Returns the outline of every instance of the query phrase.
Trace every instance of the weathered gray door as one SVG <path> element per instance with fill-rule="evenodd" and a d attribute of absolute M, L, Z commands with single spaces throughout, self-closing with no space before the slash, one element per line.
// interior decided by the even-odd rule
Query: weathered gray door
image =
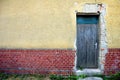
<path fill-rule="evenodd" d="M 99 50 L 98 52 L 99 48 L 98 50 L 99 41 L 98 30 L 99 32 L 98 27 L 98 16 L 92 16 L 94 15 L 90 16 L 91 15 L 87 16 L 83 16 L 84 15 L 80 16 L 77 16 L 77 67 L 80 68 L 78 67 L 87 68 L 97 68 L 98 66 L 98 54 Z"/>

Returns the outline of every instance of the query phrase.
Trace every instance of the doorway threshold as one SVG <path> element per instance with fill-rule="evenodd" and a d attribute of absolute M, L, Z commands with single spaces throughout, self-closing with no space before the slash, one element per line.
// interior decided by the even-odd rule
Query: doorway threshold
<path fill-rule="evenodd" d="M 98 75 L 104 73 L 99 69 L 83 69 L 81 70 L 76 70 L 75 74 L 76 72 L 76 76 L 77 74 L 78 76 L 83 74 L 91 76 L 89 75 L 93 76 L 91 75 Z"/>

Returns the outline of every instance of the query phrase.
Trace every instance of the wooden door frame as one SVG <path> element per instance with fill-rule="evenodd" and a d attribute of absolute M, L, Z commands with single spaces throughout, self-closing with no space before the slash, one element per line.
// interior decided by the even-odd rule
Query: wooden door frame
<path fill-rule="evenodd" d="M 100 21 L 100 17 L 100 13 L 89 13 L 77 12 L 76 15 L 76 25 L 77 23 L 77 16 L 89 16 L 87 15 L 92 16 L 98 16 L 98 21 Z M 98 35 L 99 39 L 98 44 L 99 42 L 98 51 L 98 67 L 96 68 L 99 68 L 99 61 L 100 49 L 100 22 L 98 24 Z M 76 40 L 78 35 L 77 32 L 77 24 L 76 26 Z M 76 69 L 77 67 L 77 58 L 76 60 Z M 77 49 L 76 51 L 76 59 L 77 57 Z M 77 47 L 77 41 L 76 43 L 76 49 Z"/>
<path fill-rule="evenodd" d="M 107 35 L 106 31 L 107 33 L 106 28 L 106 22 L 105 18 L 106 14 L 106 10 L 107 8 L 105 4 L 101 3 L 102 4 L 92 3 L 85 3 L 84 6 L 83 11 L 85 12 L 76 12 L 75 16 L 80 15 L 92 15 L 93 14 L 94 15 L 99 14 L 99 32 L 100 30 L 99 39 L 99 47 L 100 45 L 99 52 L 98 67 L 98 69 L 82 69 L 84 70 L 77 69 L 76 64 L 77 60 L 76 62 L 77 58 L 76 53 L 75 56 L 74 66 L 75 65 L 73 68 L 75 72 L 75 74 L 79 75 L 82 74 L 86 74 L 86 72 L 90 74 L 100 74 L 104 73 L 105 60 L 105 56 L 108 52 L 108 46 Z M 77 50 L 76 43 L 76 37 L 75 39 L 74 46 L 75 52 Z M 97 9 L 95 11 L 93 10 L 89 10 L 90 8 Z M 93 7 L 89 7 L 91 8 L 87 7 L 90 6 L 91 5 L 96 5 Z M 87 4 L 89 6 L 86 7 Z M 76 24 L 76 19 L 75 22 Z"/>

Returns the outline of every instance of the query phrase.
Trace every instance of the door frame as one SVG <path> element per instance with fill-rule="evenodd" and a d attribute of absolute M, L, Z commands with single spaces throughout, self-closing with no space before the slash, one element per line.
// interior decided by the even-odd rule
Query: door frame
<path fill-rule="evenodd" d="M 85 68 L 93 69 L 91 68 L 96 68 L 94 69 L 98 68 L 98 64 L 99 52 L 99 46 L 100 40 L 99 33 L 100 35 L 99 22 L 99 18 L 100 14 L 98 13 L 77 13 L 76 18 L 77 20 L 77 18 L 81 17 L 85 18 L 83 17 L 90 16 L 88 17 L 92 16 L 90 17 L 96 17 L 98 21 L 98 23 L 95 22 L 97 26 L 96 25 L 97 29 L 97 34 L 96 32 L 97 38 L 95 39 L 98 39 L 97 43 L 98 45 L 96 50 L 98 51 L 96 51 L 97 57 L 96 55 L 97 60 L 96 58 L 97 62 L 97 63 L 96 67 L 94 64 L 94 67 L 85 66 L 87 67 Z M 76 27 L 76 37 L 78 37 L 79 37 L 78 32 L 78 24 L 76 19 L 76 24 L 77 24 Z M 77 49 L 78 47 L 77 43 L 78 45 L 78 40 L 75 41 L 77 41 L 76 44 Z M 77 60 L 77 65 L 76 63 L 77 67 L 78 68 L 79 68 L 78 65 L 78 58 Z M 76 55 L 78 55 L 78 50 L 76 50 Z M 79 56 L 76 57 L 79 58 Z M 78 38 L 76 38 L 76 39 L 77 39 Z"/>
<path fill-rule="evenodd" d="M 82 16 L 87 15 L 95 16 L 95 15 L 99 16 L 98 19 L 99 20 L 98 27 L 98 31 L 99 37 L 98 35 L 99 39 L 99 43 L 98 41 L 99 45 L 98 50 L 98 67 L 96 68 L 92 68 L 95 69 L 100 69 L 101 68 L 100 63 L 100 58 L 99 60 L 100 52 L 100 47 L 101 43 L 100 42 L 101 38 L 100 31 L 101 33 L 100 22 L 100 13 L 87 13 L 81 12 L 77 12 L 76 15 L 76 38 L 75 42 L 76 54 L 75 61 L 75 65 L 74 69 L 77 70 L 78 70 L 77 65 L 77 41 L 76 43 L 77 37 L 77 16 L 81 15 L 80 16 L 84 15 Z M 92 69 L 91 67 L 90 69 Z M 86 67 L 86 69 L 87 69 L 87 68 Z"/>
<path fill-rule="evenodd" d="M 98 57 L 99 59 L 100 48 L 100 44 L 99 46 L 100 42 L 100 32 L 99 23 L 100 19 L 99 21 L 100 17 L 100 14 L 98 13 L 82 13 L 78 12 L 76 15 L 76 48 L 77 46 L 77 39 L 78 35 L 77 28 L 78 30 L 77 23 L 77 18 L 80 16 L 84 16 L 82 17 L 87 16 L 93 16 L 98 17 L 97 30 L 98 30 L 97 34 L 98 38 L 98 48 L 96 54 L 98 54 L 97 59 Z M 89 69 L 95 68 L 94 69 L 98 68 L 99 63 L 98 65 L 98 59 L 97 60 L 97 66 L 95 67 L 89 67 Z M 78 63 L 77 61 L 79 60 L 77 58 L 76 63 L 76 68 L 78 68 L 77 64 L 78 66 L 77 62 Z M 79 50 L 76 50 L 76 55 L 79 53 L 77 51 Z"/>
<path fill-rule="evenodd" d="M 100 45 L 99 50 L 99 55 L 98 64 L 98 68 L 96 69 L 82 69 L 84 70 L 77 69 L 76 64 L 77 56 L 75 52 L 75 59 L 74 64 L 74 65 L 73 69 L 77 75 L 84 74 L 87 72 L 87 73 L 92 74 L 100 74 L 104 73 L 104 68 L 106 59 L 105 61 L 105 57 L 108 52 L 108 46 L 107 35 L 106 22 L 105 18 L 106 14 L 106 5 L 102 3 L 101 4 L 93 3 L 85 3 L 84 5 L 83 12 L 77 12 L 76 10 L 75 17 L 80 14 L 81 15 L 86 15 L 97 14 L 101 15 L 99 17 L 99 32 L 100 30 L 99 39 L 99 47 Z M 77 50 L 76 43 L 76 38 L 75 36 L 74 49 L 76 51 Z M 89 10 L 89 7 L 97 10 L 93 11 L 95 10 Z M 93 5 L 95 6 L 93 7 L 94 6 L 90 7 L 92 5 Z M 75 22 L 76 24 L 76 20 L 75 18 Z M 88 6 L 86 6 L 87 4 Z"/>

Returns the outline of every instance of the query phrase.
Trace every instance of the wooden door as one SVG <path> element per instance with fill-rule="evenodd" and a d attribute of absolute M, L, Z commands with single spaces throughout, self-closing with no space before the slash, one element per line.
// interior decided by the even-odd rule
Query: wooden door
<path fill-rule="evenodd" d="M 98 33 L 99 31 L 98 24 L 99 20 L 98 22 L 98 16 L 90 15 L 87 16 L 87 15 L 82 16 L 84 15 L 80 16 L 77 16 L 77 67 L 80 68 L 78 67 L 87 68 L 97 68 L 98 66 L 98 62 L 99 46 L 99 37 Z"/>

